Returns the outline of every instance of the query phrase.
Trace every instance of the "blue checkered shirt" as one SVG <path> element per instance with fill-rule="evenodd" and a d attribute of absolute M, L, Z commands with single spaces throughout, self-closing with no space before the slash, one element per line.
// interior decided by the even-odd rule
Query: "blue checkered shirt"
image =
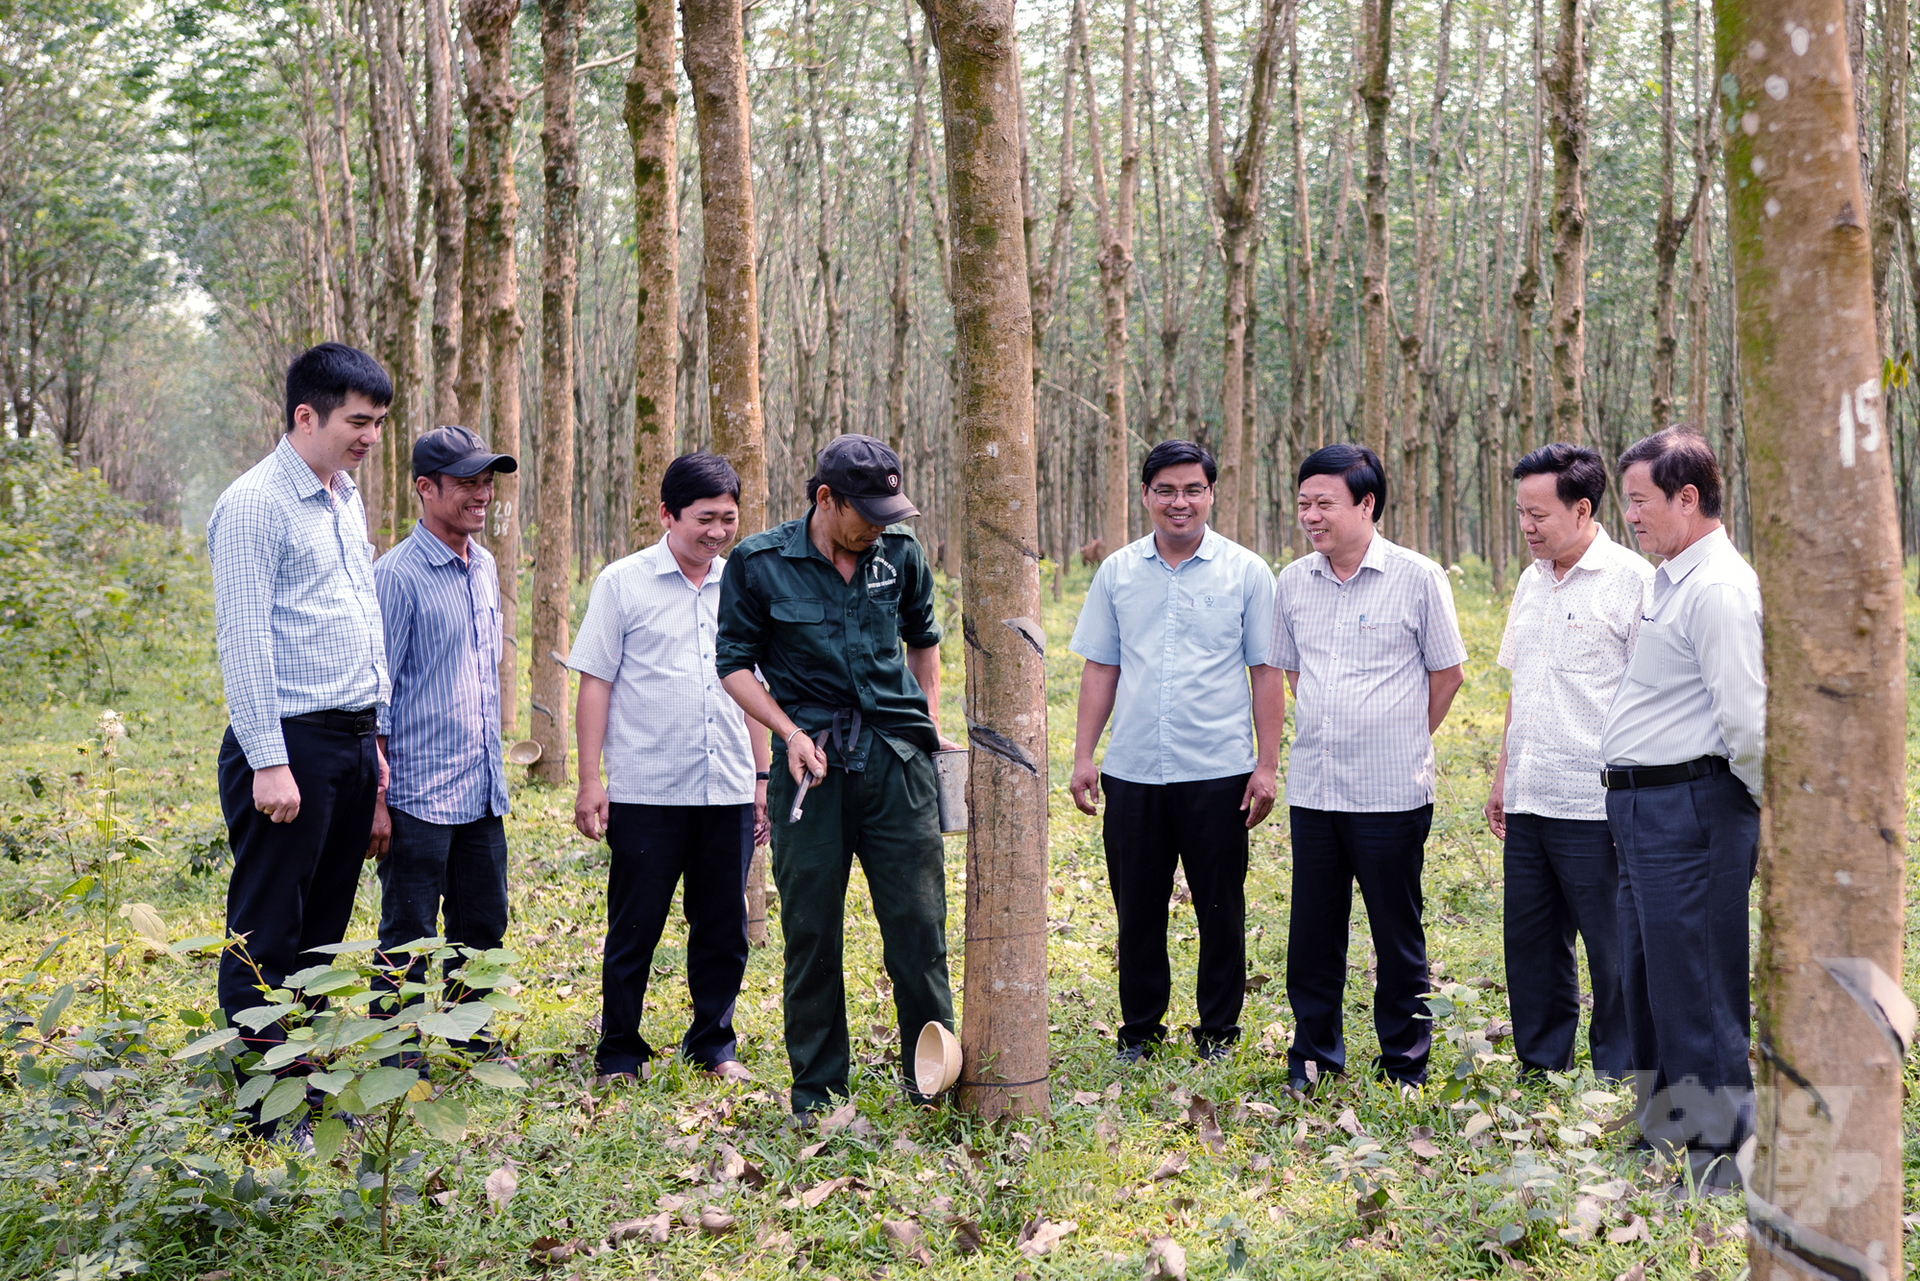
<path fill-rule="evenodd" d="M 364 507 L 353 482 L 344 472 L 336 474 L 331 494 L 285 436 L 273 452 L 231 484 L 216 503 L 207 527 L 214 580 L 217 646 L 232 729 L 251 767 L 258 770 L 289 763 L 280 719 L 328 709 L 359 710 L 387 703 L 389 685 Z"/>
<path fill-rule="evenodd" d="M 501 748 L 498 670 L 502 632 L 494 557 L 471 541 L 465 563 L 421 522 L 410 536 L 378 559 L 373 568 L 392 676 L 392 698 L 378 716 L 391 774 L 387 804 L 425 822 L 450 826 L 510 812 Z"/>

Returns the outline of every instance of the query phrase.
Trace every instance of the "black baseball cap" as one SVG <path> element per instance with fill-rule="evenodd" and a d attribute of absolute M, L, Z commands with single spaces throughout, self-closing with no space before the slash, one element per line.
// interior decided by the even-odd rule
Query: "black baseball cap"
<path fill-rule="evenodd" d="M 484 471 L 515 472 L 519 468 L 516 459 L 509 455 L 489 452 L 485 443 L 476 433 L 462 426 L 442 426 L 423 433 L 413 447 L 412 470 L 415 478 L 440 473 L 461 478 L 469 477 Z"/>
<path fill-rule="evenodd" d="M 816 478 L 837 496 L 845 498 L 869 524 L 888 525 L 921 515 L 918 509 L 900 492 L 902 468 L 898 456 L 883 441 L 860 434 L 842 434 L 829 443 L 816 458 Z"/>

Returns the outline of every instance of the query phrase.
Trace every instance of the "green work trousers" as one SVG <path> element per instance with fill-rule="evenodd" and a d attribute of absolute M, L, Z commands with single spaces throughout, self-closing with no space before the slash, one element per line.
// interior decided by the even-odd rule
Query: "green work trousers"
<path fill-rule="evenodd" d="M 785 1036 L 792 1075 L 791 1107 L 796 1114 L 831 1107 L 833 1096 L 847 1096 L 850 1061 L 843 962 L 845 897 L 853 857 L 858 856 L 867 880 L 899 1021 L 902 1063 L 910 1065 L 915 1039 L 929 1020 L 953 1028 L 953 1009 L 947 962 L 943 844 L 938 821 L 935 776 L 930 756 L 913 749 L 904 756 L 875 733 L 864 771 L 850 773 L 837 764 L 807 793 L 800 822 L 788 822 L 796 790 L 784 751 L 774 753 L 768 804 L 773 823 L 772 868 L 779 895 L 785 950 L 784 999 Z"/>

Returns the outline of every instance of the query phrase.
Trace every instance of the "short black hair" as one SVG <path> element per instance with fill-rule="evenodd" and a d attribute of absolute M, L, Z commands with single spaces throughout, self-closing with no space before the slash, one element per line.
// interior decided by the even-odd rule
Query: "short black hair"
<path fill-rule="evenodd" d="M 1141 483 L 1143 487 L 1149 486 L 1160 471 L 1170 467 L 1197 464 L 1201 466 L 1210 486 L 1216 482 L 1217 470 L 1215 458 L 1200 445 L 1188 440 L 1166 440 L 1153 447 L 1142 462 Z"/>
<path fill-rule="evenodd" d="M 1527 453 L 1515 464 L 1512 475 L 1516 481 L 1532 475 L 1556 475 L 1556 493 L 1562 503 L 1570 509 L 1582 498 L 1588 500 L 1591 513 L 1597 513 L 1606 491 L 1607 479 L 1603 460 L 1595 450 L 1562 442 L 1552 442 Z"/>
<path fill-rule="evenodd" d="M 1338 476 L 1343 479 L 1356 506 L 1369 494 L 1374 498 L 1372 521 L 1380 522 L 1386 503 L 1386 482 L 1384 469 L 1377 455 L 1366 447 L 1344 443 L 1326 446 L 1310 454 L 1301 462 L 1296 479 L 1296 487 L 1310 477 L 1318 475 Z"/>
<path fill-rule="evenodd" d="M 344 403 L 349 394 L 358 393 L 379 406 L 391 406 L 394 397 L 393 384 L 385 369 L 368 353 L 340 342 L 323 342 L 304 351 L 291 362 L 286 373 L 285 418 L 284 432 L 292 432 L 297 406 L 309 405 L 322 422 Z"/>
<path fill-rule="evenodd" d="M 1648 463 L 1651 478 L 1670 501 L 1686 485 L 1692 484 L 1698 493 L 1700 510 L 1706 517 L 1719 519 L 1722 509 L 1722 484 L 1718 461 L 1710 445 L 1700 433 L 1687 424 L 1675 424 L 1666 429 L 1635 442 L 1619 457 L 1617 469 L 1623 476 L 1630 466 L 1640 463 Z"/>
<path fill-rule="evenodd" d="M 741 481 L 735 469 L 725 458 L 706 450 L 699 450 L 679 456 L 670 463 L 662 477 L 660 499 L 672 517 L 677 520 L 686 507 L 703 499 L 731 496 L 738 504 L 741 492 Z"/>

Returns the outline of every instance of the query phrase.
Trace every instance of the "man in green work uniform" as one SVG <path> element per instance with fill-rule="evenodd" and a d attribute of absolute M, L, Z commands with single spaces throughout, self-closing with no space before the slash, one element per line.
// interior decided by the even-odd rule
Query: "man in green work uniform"
<path fill-rule="evenodd" d="M 821 451 L 806 489 L 813 503 L 806 515 L 743 540 L 724 568 L 715 667 L 727 692 L 776 738 L 768 800 L 785 951 L 784 1014 L 795 1114 L 820 1111 L 848 1092 L 849 1052 L 843 980 L 844 900 L 852 858 L 857 855 L 866 874 L 905 1049 L 929 1020 L 953 1027 L 947 960 L 943 854 L 931 753 L 945 746 L 936 729 L 940 668 L 931 571 L 916 537 L 900 522 L 920 513 L 900 492 L 900 462 L 892 450 L 874 437 L 842 434 Z M 791 815 L 802 778 L 810 780 L 797 822 Z"/>

